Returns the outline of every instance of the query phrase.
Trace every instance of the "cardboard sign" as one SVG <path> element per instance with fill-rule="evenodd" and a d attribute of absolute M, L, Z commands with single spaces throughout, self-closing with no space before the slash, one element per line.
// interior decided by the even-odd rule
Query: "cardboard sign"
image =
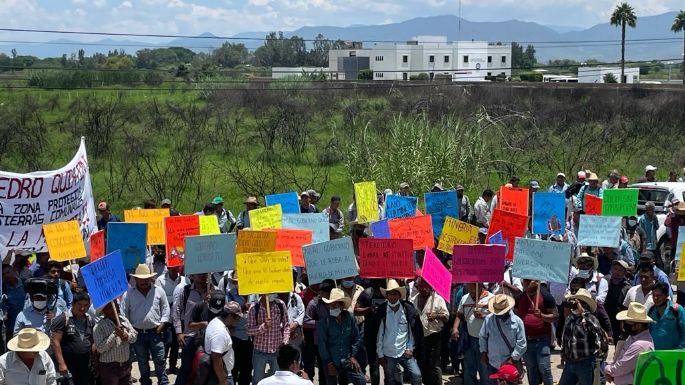
<path fill-rule="evenodd" d="M 282 209 L 280 204 L 275 204 L 277 205 L 256 209 L 249 211 L 250 229 L 258 231 L 265 229 L 277 229 L 282 227 Z"/>
<path fill-rule="evenodd" d="M 200 229 L 199 216 L 192 215 L 190 216 L 171 216 L 165 218 L 166 244 L 166 254 L 167 258 L 184 258 L 184 238 L 188 236 L 196 236 L 201 234 Z M 213 214 L 212 217 L 217 218 Z M 218 221 L 217 223 L 217 230 L 218 228 Z"/>
<path fill-rule="evenodd" d="M 494 234 L 488 238 L 486 240 L 486 244 L 496 245 L 500 245 L 505 246 L 505 251 L 506 249 L 507 251 L 508 245 L 507 241 L 503 239 L 502 233 L 503 232 L 499 231 Z"/>
<path fill-rule="evenodd" d="M 433 234 L 433 228 L 430 214 L 422 216 L 389 220 L 388 225 L 392 239 L 411 239 L 413 242 L 413 250 L 420 250 L 426 248 L 433 248 L 435 245 Z"/>
<path fill-rule="evenodd" d="M 373 237 L 377 239 L 387 239 L 391 238 L 388 223 L 388 219 L 382 220 L 371 224 L 371 232 Z"/>
<path fill-rule="evenodd" d="M 311 214 L 283 214 L 282 221 L 282 228 L 297 229 L 307 229 L 312 230 L 313 234 L 312 239 L 312 243 L 322 243 L 330 240 L 329 216 L 325 213 L 313 213 Z"/>
<path fill-rule="evenodd" d="M 537 192 L 533 194 L 533 233 L 538 234 L 564 234 L 566 230 L 565 222 L 566 214 L 566 200 L 564 194 L 544 192 Z"/>
<path fill-rule="evenodd" d="M 281 205 L 282 213 L 285 214 L 297 214 L 301 213 L 298 198 L 298 194 L 295 192 L 288 192 L 284 193 L 268 195 L 265 197 L 266 205 L 269 206 L 273 206 L 279 204 Z"/>
<path fill-rule="evenodd" d="M 512 260 L 513 258 L 514 243 L 516 238 L 524 236 L 528 225 L 528 217 L 525 215 L 521 215 L 511 212 L 504 211 L 499 209 L 494 209 L 486 239 L 488 239 L 494 234 L 500 230 L 502 233 L 502 237 L 507 243 L 507 260 Z"/>
<path fill-rule="evenodd" d="M 681 260 L 677 260 L 675 261 L 676 265 L 676 269 L 678 273 L 677 276 L 677 281 L 681 282 L 685 282 L 685 265 L 681 265 Z M 681 253 L 685 252 L 685 246 L 684 244 L 681 248 Z"/>
<path fill-rule="evenodd" d="M 449 254 L 453 251 L 453 246 L 457 244 L 478 244 L 479 227 L 467 223 L 451 217 L 446 217 L 442 233 L 439 239 L 438 249 Z"/>
<path fill-rule="evenodd" d="M 376 182 L 360 182 L 354 184 L 355 198 L 355 202 L 357 213 L 357 221 L 360 223 L 369 223 L 379 220 L 378 205 L 378 201 L 376 193 Z"/>
<path fill-rule="evenodd" d="M 679 226 L 678 231 L 678 237 L 676 241 L 675 260 L 680 260 L 682 256 L 683 245 L 685 245 L 685 226 Z"/>
<path fill-rule="evenodd" d="M 508 188 L 503 186 L 500 190 L 500 198 L 498 199 L 499 209 L 505 211 L 527 216 L 529 212 L 529 190 L 522 188 Z"/>
<path fill-rule="evenodd" d="M 186 275 L 216 272 L 221 272 L 233 269 L 235 265 L 236 235 L 233 233 L 226 234 L 199 236 L 189 236 L 185 238 L 185 251 L 184 272 Z"/>
<path fill-rule="evenodd" d="M 449 304 L 451 300 L 451 291 L 452 275 L 449 270 L 445 267 L 430 249 L 426 249 L 421 274 L 422 278 Z"/>
<path fill-rule="evenodd" d="M 602 198 L 593 195 L 587 194 L 584 197 L 584 211 L 585 215 L 598 215 L 596 216 L 602 215 L 602 210 L 603 202 Z"/>
<path fill-rule="evenodd" d="M 512 275 L 519 278 L 537 280 L 567 284 L 570 266 L 571 252 L 573 247 L 570 243 L 539 240 L 534 239 L 518 238 L 515 243 L 514 259 Z"/>
<path fill-rule="evenodd" d="M 350 237 L 345 237 L 339 239 L 311 245 L 304 246 L 303 250 L 308 277 L 310 285 L 319 283 L 326 279 L 338 279 L 357 276 L 358 272 L 352 241 Z"/>
<path fill-rule="evenodd" d="M 125 210 L 124 215 L 126 223 L 147 223 L 147 245 L 161 245 L 165 244 L 165 237 L 164 218 L 169 217 L 170 215 L 170 211 L 167 207 L 166 209 L 152 209 L 130 210 Z"/>
<path fill-rule="evenodd" d="M 666 385 L 670 384 L 677 385 L 682 385 L 682 379 L 685 378 L 685 355 L 682 350 L 673 350 L 667 351 L 663 350 L 640 353 L 638 357 L 634 372 L 634 379 L 633 384 L 652 385 Z"/>
<path fill-rule="evenodd" d="M 443 191 L 445 192 L 425 193 L 424 195 L 426 214 L 430 214 L 432 219 L 433 235 L 438 238 L 441 234 L 445 220 L 445 218 L 449 216 L 455 218 L 459 218 L 459 205 L 456 193 L 456 191 Z"/>
<path fill-rule="evenodd" d="M 385 202 L 385 219 L 392 219 L 416 216 L 415 215 L 417 207 L 418 198 L 416 197 L 393 195 L 387 195 Z"/>
<path fill-rule="evenodd" d="M 285 293 L 293 291 L 293 275 L 291 261 L 291 256 L 289 251 L 274 251 L 276 252 L 253 253 L 237 254 L 236 259 L 238 275 L 241 279 L 238 288 L 240 295 L 280 293 Z"/>
<path fill-rule="evenodd" d="M 453 249 L 453 261 L 452 268 L 453 282 L 458 283 L 470 283 L 499 282 L 503 279 L 504 275 L 505 247 L 498 245 L 455 245 Z"/>
<path fill-rule="evenodd" d="M 90 238 L 90 262 L 96 261 L 101 258 L 105 255 L 105 240 L 104 231 L 100 230 L 92 234 Z"/>
<path fill-rule="evenodd" d="M 44 224 L 43 231 L 50 256 L 50 259 L 57 261 L 68 261 L 82 258 L 87 255 L 85 247 L 78 222 L 74 220 L 70 221 Z"/>
<path fill-rule="evenodd" d="M 582 246 L 611 247 L 615 248 L 619 246 L 619 242 L 621 225 L 621 217 L 593 216 L 585 215 L 581 215 L 579 223 L 578 238 L 577 245 Z"/>
<path fill-rule="evenodd" d="M 302 247 L 312 243 L 313 231 L 306 229 L 277 229 L 279 230 L 274 230 L 277 234 L 275 246 L 275 251 L 290 251 L 292 260 L 292 266 L 299 267 L 305 267 L 303 250 Z"/>
<path fill-rule="evenodd" d="M 359 241 L 359 253 L 360 277 L 365 278 L 414 278 L 415 272 L 413 253 L 413 244 L 411 240 L 401 239 L 387 239 L 361 238 Z"/>
<path fill-rule="evenodd" d="M 83 278 L 91 298 L 92 303 L 94 308 L 99 309 L 123 294 L 128 290 L 128 283 L 122 255 L 121 250 L 117 250 L 105 256 L 82 267 L 79 272 Z"/>
<path fill-rule="evenodd" d="M 277 233 L 270 231 L 262 231 L 240 230 L 237 235 L 236 253 L 239 254 L 246 253 L 269 252 L 276 251 L 276 245 Z"/>
<path fill-rule="evenodd" d="M 144 264 L 146 260 L 147 223 L 133 223 L 109 222 L 107 226 L 107 237 L 106 242 L 108 254 L 120 249 L 124 265 L 125 271 L 134 271 L 138 264 Z"/>
<path fill-rule="evenodd" d="M 215 215 L 202 215 L 198 217 L 200 231 L 200 235 L 216 235 L 221 233 L 218 222 L 218 217 Z"/>
<path fill-rule="evenodd" d="M 602 216 L 637 216 L 637 211 L 638 197 L 639 189 L 634 189 L 623 188 L 619 189 L 608 189 L 603 191 Z"/>

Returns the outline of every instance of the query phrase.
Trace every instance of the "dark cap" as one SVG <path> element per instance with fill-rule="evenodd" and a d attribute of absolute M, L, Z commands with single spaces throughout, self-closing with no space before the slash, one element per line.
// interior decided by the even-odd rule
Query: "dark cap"
<path fill-rule="evenodd" d="M 212 293 L 208 303 L 210 312 L 214 314 L 218 314 L 224 307 L 226 303 L 226 299 L 224 293 L 217 291 Z"/>
<path fill-rule="evenodd" d="M 334 287 L 335 289 L 335 283 L 333 280 L 329 279 L 326 279 L 321 282 L 319 287 L 320 291 L 326 292 L 330 292 Z"/>

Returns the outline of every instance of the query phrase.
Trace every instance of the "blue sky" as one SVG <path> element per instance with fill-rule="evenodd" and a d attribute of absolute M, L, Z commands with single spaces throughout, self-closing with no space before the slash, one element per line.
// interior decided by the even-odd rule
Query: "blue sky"
<path fill-rule="evenodd" d="M 406 20 L 414 17 L 458 13 L 458 0 L 214 0 L 0 0 L 0 19 L 4 27 L 139 33 L 196 34 L 207 32 L 225 36 L 241 32 L 279 30 L 293 30 L 306 25 L 321 25 L 382 24 Z M 587 27 L 606 21 L 617 0 L 462 0 L 462 17 L 476 21 L 498 21 L 512 18 L 552 25 Z M 685 7 L 683 0 L 630 0 L 639 16 L 654 15 Z M 52 39 L 56 36 L 44 36 L 12 34 L 11 38 Z M 11 36 L 3 32 L 2 37 L 7 38 Z"/>

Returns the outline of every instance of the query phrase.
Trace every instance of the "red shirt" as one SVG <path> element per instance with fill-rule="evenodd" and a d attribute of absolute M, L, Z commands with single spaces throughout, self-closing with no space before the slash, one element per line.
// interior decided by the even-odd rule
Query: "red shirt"
<path fill-rule="evenodd" d="M 551 337 L 551 324 L 535 316 L 534 312 L 535 308 L 534 302 L 536 298 L 535 293 L 531 296 L 524 292 L 524 293 L 520 295 L 517 305 L 517 311 L 519 316 L 523 321 L 526 335 L 528 339 L 534 339 L 544 337 Z M 540 291 L 540 296 L 537 296 L 538 307 L 542 314 L 553 314 L 546 310 L 556 307 L 554 299 L 551 295 L 543 290 Z"/>

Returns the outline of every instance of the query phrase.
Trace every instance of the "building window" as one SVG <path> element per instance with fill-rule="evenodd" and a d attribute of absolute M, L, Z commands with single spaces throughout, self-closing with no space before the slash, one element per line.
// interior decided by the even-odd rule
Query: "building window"
<path fill-rule="evenodd" d="M 429 61 L 430 63 L 434 63 L 435 61 L 435 56 L 431 55 L 430 57 L 429 55 Z"/>
<path fill-rule="evenodd" d="M 492 76 L 492 73 L 491 72 L 487 72 L 487 76 Z"/>
<path fill-rule="evenodd" d="M 444 56 L 444 63 L 449 63 L 450 61 L 450 57 L 448 56 Z"/>
<path fill-rule="evenodd" d="M 381 73 L 377 73 L 375 74 L 376 78 L 382 78 L 384 77 L 383 75 L 385 74 Z"/>
<path fill-rule="evenodd" d="M 383 61 L 384 59 L 384 57 L 382 56 L 376 56 L 375 59 L 375 61 Z"/>
<path fill-rule="evenodd" d="M 432 80 L 434 79 L 434 73 L 431 72 L 429 75 L 431 81 Z"/>
<path fill-rule="evenodd" d="M 492 63 L 492 56 L 488 56 L 487 59 L 487 63 Z"/>
<path fill-rule="evenodd" d="M 463 58 L 463 62 L 464 64 L 468 64 L 469 62 L 469 57 L 468 55 L 464 55 Z"/>
<path fill-rule="evenodd" d="M 402 60 L 403 63 L 408 63 L 408 55 L 403 55 Z"/>
<path fill-rule="evenodd" d="M 403 80 L 406 80 L 404 81 L 408 80 L 408 75 L 407 73 L 403 73 Z"/>
<path fill-rule="evenodd" d="M 501 56 L 501 63 L 505 64 L 506 62 L 506 56 Z"/>

